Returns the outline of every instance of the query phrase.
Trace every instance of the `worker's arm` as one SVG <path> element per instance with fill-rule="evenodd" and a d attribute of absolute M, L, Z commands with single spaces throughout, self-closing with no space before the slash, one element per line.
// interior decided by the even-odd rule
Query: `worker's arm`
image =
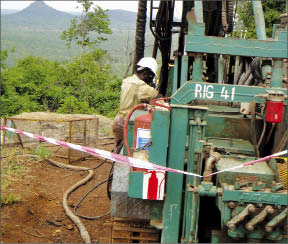
<path fill-rule="evenodd" d="M 144 102 L 149 103 L 150 101 L 151 100 L 156 98 L 159 94 L 157 90 L 150 86 L 144 83 L 144 84 L 139 87 L 138 94 L 138 99 L 142 102 Z"/>

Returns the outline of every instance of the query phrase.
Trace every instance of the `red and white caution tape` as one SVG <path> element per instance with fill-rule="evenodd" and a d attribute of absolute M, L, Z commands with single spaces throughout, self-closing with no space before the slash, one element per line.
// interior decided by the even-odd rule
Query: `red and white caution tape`
<path fill-rule="evenodd" d="M 245 163 L 238 166 L 237 166 L 230 168 L 215 172 L 210 174 L 204 177 L 212 176 L 223 172 L 230 171 L 236 169 L 245 167 L 249 165 L 252 165 L 256 163 L 266 161 L 271 159 L 272 158 L 282 156 L 288 154 L 288 150 L 284 150 L 286 151 L 279 152 L 272 155 L 266 156 L 266 157 L 251 161 Z"/>
<path fill-rule="evenodd" d="M 47 142 L 56 145 L 84 152 L 95 156 L 104 158 L 109 160 L 128 165 L 134 167 L 146 169 L 151 170 L 158 170 L 188 175 L 197 177 L 202 178 L 203 176 L 189 172 L 184 171 L 170 168 L 162 166 L 148 162 L 138 159 L 129 157 L 104 150 L 77 145 L 59 140 L 41 136 L 16 129 L 3 126 L 0 126 L 1 129 L 16 133 L 32 138 L 37 139 L 43 142 Z M 288 150 L 286 150 L 263 158 L 261 158 L 253 161 L 247 162 L 241 165 L 227 169 L 222 170 L 205 176 L 206 177 L 235 169 L 240 168 L 260 162 L 268 160 L 274 157 L 282 156 L 288 154 Z"/>
<path fill-rule="evenodd" d="M 37 139 L 43 142 L 47 142 L 52 144 L 61 146 L 67 148 L 69 148 L 87 153 L 95 156 L 104 158 L 113 161 L 124 164 L 129 165 L 133 167 L 141 168 L 151 170 L 158 170 L 177 173 L 184 174 L 192 176 L 201 177 L 200 175 L 171 168 L 165 167 L 155 164 L 138 159 L 122 155 L 107 151 L 94 148 L 91 148 L 70 143 L 50 138 L 41 136 L 34 134 L 22 131 L 18 129 L 11 128 L 3 126 L 0 127 L 3 130 L 5 130 L 16 133 L 32 138 Z"/>

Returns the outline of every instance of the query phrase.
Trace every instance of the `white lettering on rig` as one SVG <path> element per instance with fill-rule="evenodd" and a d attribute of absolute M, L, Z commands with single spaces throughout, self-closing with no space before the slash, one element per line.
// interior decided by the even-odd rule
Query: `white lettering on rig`
<path fill-rule="evenodd" d="M 206 99 L 204 98 L 211 99 L 215 96 L 214 95 L 213 89 L 214 89 L 213 85 L 203 85 L 203 86 L 200 84 L 196 84 L 195 87 L 195 98 L 201 98 Z"/>
<path fill-rule="evenodd" d="M 201 95 L 202 87 L 200 84 L 196 84 L 195 87 L 195 98 L 197 98 L 199 92 L 199 97 L 202 98 L 202 93 Z"/>
<path fill-rule="evenodd" d="M 209 89 L 213 90 L 215 88 L 211 85 L 208 85 L 206 91 L 206 97 L 210 99 L 212 99 L 214 95 L 214 92 L 213 91 L 209 91 Z"/>
<path fill-rule="evenodd" d="M 226 87 L 222 87 L 221 94 L 220 96 L 224 98 L 225 100 L 229 99 L 230 95 L 228 94 L 230 94 L 227 88 Z M 231 88 L 231 101 L 233 101 L 235 96 L 235 87 Z"/>
<path fill-rule="evenodd" d="M 195 84 L 195 91 L 194 96 L 195 94 L 195 100 L 196 98 L 201 99 L 213 99 L 215 94 L 213 85 L 209 85 Z M 230 88 L 230 87 L 223 86 L 222 88 L 220 87 L 221 90 L 220 97 L 226 99 L 224 100 L 228 100 L 233 101 L 235 97 L 235 92 L 236 88 L 234 87 Z M 218 96 L 217 97 L 218 99 Z"/>

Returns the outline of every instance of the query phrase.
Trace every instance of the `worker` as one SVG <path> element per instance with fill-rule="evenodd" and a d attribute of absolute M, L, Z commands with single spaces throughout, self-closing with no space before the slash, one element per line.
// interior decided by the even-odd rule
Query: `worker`
<path fill-rule="evenodd" d="M 112 129 L 115 137 L 116 147 L 116 151 L 120 149 L 122 144 L 124 123 L 126 117 L 130 110 L 135 106 L 143 102 L 147 103 L 151 100 L 161 96 L 155 88 L 153 81 L 155 77 L 158 67 L 157 63 L 155 59 L 150 57 L 143 57 L 137 64 L 135 69 L 135 73 L 131 76 L 123 80 L 121 88 L 120 102 L 120 106 L 119 111 L 113 122 Z"/>

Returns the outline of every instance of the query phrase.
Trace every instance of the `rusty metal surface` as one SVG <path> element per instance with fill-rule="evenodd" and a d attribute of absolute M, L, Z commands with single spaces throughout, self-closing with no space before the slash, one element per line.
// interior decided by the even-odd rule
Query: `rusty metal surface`
<path fill-rule="evenodd" d="M 126 218 L 115 218 L 114 221 L 112 231 L 112 243 L 158 243 L 160 239 L 160 231 L 154 228 L 153 228 L 149 225 L 149 221 L 145 221 L 141 220 Z"/>
<path fill-rule="evenodd" d="M 288 186 L 287 179 L 287 171 L 288 163 L 286 160 L 286 162 L 282 164 L 283 163 L 277 163 L 278 170 L 279 174 L 280 182 L 282 182 L 284 186 L 284 189 L 288 190 L 287 189 L 287 184 Z"/>

